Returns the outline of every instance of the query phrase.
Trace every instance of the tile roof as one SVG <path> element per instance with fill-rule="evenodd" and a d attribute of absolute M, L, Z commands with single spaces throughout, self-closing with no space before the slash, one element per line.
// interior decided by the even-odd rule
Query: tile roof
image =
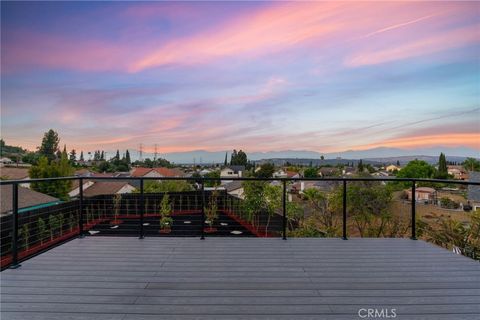
<path fill-rule="evenodd" d="M 159 167 L 153 168 L 138 167 L 133 170 L 133 171 L 131 175 L 133 177 L 142 177 L 154 170 L 156 172 L 161 176 L 166 177 L 180 177 L 184 176 L 184 172 L 181 170 L 174 168 Z"/>
<path fill-rule="evenodd" d="M 84 190 L 84 196 L 86 197 L 90 197 L 98 195 L 114 194 L 116 193 L 126 185 L 129 185 L 129 183 L 124 181 L 100 181 L 96 182 L 91 186 Z"/>
<path fill-rule="evenodd" d="M 236 180 L 224 185 L 225 188 L 227 192 L 230 192 L 239 189 L 243 187 L 242 185 L 243 181 Z"/>
<path fill-rule="evenodd" d="M 42 204 L 59 201 L 59 199 L 30 189 L 19 186 L 18 191 L 18 195 L 19 209 L 26 208 Z M 1 199 L 0 206 L 0 212 L 3 213 L 11 211 L 13 209 L 12 200 L 12 185 L 2 185 L 0 195 Z"/>
<path fill-rule="evenodd" d="M 133 177 L 141 177 L 145 175 L 151 171 L 152 171 L 152 168 L 151 168 L 138 167 L 134 169 L 131 175 Z"/>

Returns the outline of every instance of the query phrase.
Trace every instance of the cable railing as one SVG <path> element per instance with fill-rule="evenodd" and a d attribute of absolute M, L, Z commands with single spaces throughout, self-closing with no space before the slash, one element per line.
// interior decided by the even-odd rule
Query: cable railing
<path fill-rule="evenodd" d="M 468 185 L 480 186 L 480 182 L 453 180 L 376 177 L 275 178 L 232 177 L 224 178 L 189 177 L 60 177 L 54 178 L 0 181 L 0 185 L 9 185 L 12 189 L 12 214 L 2 214 L 1 219 L 1 267 L 18 267 L 20 261 L 49 249 L 75 237 L 96 236 L 134 236 L 140 238 L 170 236 L 193 236 L 202 238 L 214 236 L 280 237 L 285 240 L 289 237 L 304 236 L 339 237 L 346 240 L 351 236 L 402 236 L 408 233 L 409 238 L 416 240 L 419 232 L 428 229 L 417 226 L 417 189 L 419 184 Z M 78 192 L 71 200 L 50 206 L 33 209 L 20 213 L 19 202 L 19 186 L 27 184 L 57 182 L 60 181 L 78 181 Z M 412 200 L 402 202 L 403 210 L 409 205 L 409 218 L 403 217 L 403 225 L 389 217 L 383 219 L 381 209 L 374 208 L 373 204 L 382 205 L 382 198 L 377 194 L 363 191 L 378 187 L 380 183 L 402 184 L 403 188 L 409 188 Z M 133 193 L 90 195 L 84 187 L 86 181 L 113 182 L 131 182 Z M 145 184 L 151 182 L 185 181 L 188 185 L 189 190 L 175 191 L 146 191 Z M 229 193 L 221 183 L 240 180 L 247 196 Z M 374 215 L 366 216 L 357 214 L 358 201 L 369 201 L 372 205 L 370 209 Z M 329 182 L 324 191 L 310 192 L 303 188 L 304 184 Z M 394 227 L 387 232 L 383 229 L 390 224 Z M 308 225 L 308 220 L 315 220 L 312 225 Z M 372 217 L 377 221 L 366 221 Z M 297 191 L 296 184 L 302 185 Z"/>

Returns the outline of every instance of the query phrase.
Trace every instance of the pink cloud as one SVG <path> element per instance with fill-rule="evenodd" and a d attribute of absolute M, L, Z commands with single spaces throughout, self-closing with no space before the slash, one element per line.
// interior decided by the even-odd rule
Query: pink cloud
<path fill-rule="evenodd" d="M 275 3 L 238 15 L 231 20 L 220 19 L 212 26 L 203 28 L 189 36 L 172 38 L 149 27 L 144 19 L 177 18 L 200 22 L 206 19 L 205 10 L 195 10 L 196 6 L 180 4 L 145 4 L 129 6 L 114 18 L 126 19 L 125 27 L 119 32 L 123 35 L 115 40 L 103 40 L 91 35 L 88 39 L 74 38 L 30 30 L 6 30 L 6 37 L 2 41 L 4 58 L 2 62 L 2 69 L 7 72 L 38 67 L 76 70 L 85 72 L 98 71 L 122 71 L 136 72 L 151 68 L 168 65 L 189 65 L 215 61 L 227 57 L 239 57 L 245 60 L 290 49 L 305 49 L 306 54 L 321 57 L 324 49 L 344 43 L 352 45 L 337 53 L 346 56 L 345 65 L 353 66 L 383 63 L 478 42 L 478 33 L 471 34 L 476 26 L 450 31 L 452 22 L 460 22 L 463 17 L 472 15 L 472 7 L 462 4 L 440 3 L 431 4 L 412 2 L 378 3 L 372 4 L 349 2 L 298 2 L 294 3 Z M 398 41 L 392 42 L 390 38 L 396 32 L 401 32 L 402 37 L 395 36 Z M 412 27 L 422 23 L 422 29 L 412 32 Z"/>
<path fill-rule="evenodd" d="M 254 55 L 273 51 L 293 46 L 299 43 L 314 39 L 320 40 L 324 36 L 330 34 L 339 27 L 337 23 L 326 20 L 335 14 L 337 9 L 343 5 L 332 3 L 297 3 L 293 5 L 279 5 L 264 9 L 251 16 L 244 16 L 226 25 L 214 30 L 183 39 L 172 41 L 154 52 L 136 61 L 130 65 L 130 71 L 135 72 L 148 68 L 177 63 L 186 64 L 203 62 L 226 56 L 243 55 Z"/>
<path fill-rule="evenodd" d="M 380 64 L 393 61 L 406 59 L 419 56 L 430 54 L 449 49 L 480 43 L 480 25 L 476 24 L 468 27 L 460 28 L 450 31 L 417 39 L 395 46 L 391 46 L 377 50 L 371 50 L 356 54 L 346 59 L 345 64 L 352 67 Z"/>
<path fill-rule="evenodd" d="M 4 59 L 2 59 L 2 69 L 7 72 L 19 69 L 31 70 L 32 67 L 40 66 L 45 68 L 72 69 L 83 71 L 96 71 L 121 70 L 127 63 L 129 59 L 129 55 L 121 45 L 98 40 L 84 40 L 67 38 L 59 36 L 31 31 L 15 31 L 7 34 L 7 40 L 6 47 L 3 51 L 4 55 Z"/>

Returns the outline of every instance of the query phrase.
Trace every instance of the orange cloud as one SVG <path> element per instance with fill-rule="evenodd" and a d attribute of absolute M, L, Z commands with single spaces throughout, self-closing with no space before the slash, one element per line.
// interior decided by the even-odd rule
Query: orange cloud
<path fill-rule="evenodd" d="M 453 133 L 445 134 L 427 135 L 411 137 L 406 137 L 381 141 L 374 143 L 364 145 L 353 148 L 355 150 L 361 150 L 379 147 L 384 147 L 403 148 L 412 149 L 420 147 L 428 147 L 436 145 L 447 146 L 467 146 L 475 149 L 480 150 L 480 135 L 477 131 L 473 133 Z"/>

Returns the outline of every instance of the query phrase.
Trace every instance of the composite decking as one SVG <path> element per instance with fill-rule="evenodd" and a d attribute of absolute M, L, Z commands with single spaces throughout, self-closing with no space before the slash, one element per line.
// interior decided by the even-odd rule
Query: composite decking
<path fill-rule="evenodd" d="M 211 238 L 202 241 L 197 238 L 152 238 L 89 237 L 74 240 L 24 262 L 21 268 L 5 270 L 1 274 L 1 319 L 52 319 L 132 320 L 146 319 L 362 319 L 357 315 L 359 308 L 395 309 L 398 319 L 480 319 L 480 263 L 424 242 L 405 239 L 305 239 Z"/>

